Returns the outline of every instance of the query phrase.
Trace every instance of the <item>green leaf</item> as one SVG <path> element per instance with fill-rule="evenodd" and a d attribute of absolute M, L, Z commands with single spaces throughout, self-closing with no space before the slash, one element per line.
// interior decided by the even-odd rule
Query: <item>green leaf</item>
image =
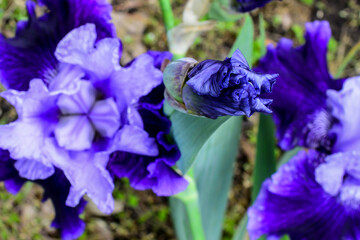
<path fill-rule="evenodd" d="M 245 21 L 230 51 L 229 57 L 230 56 L 234 53 L 236 49 L 240 49 L 240 50 L 245 57 L 249 64 L 250 66 L 252 63 L 253 44 L 254 40 L 254 25 L 251 17 L 247 14 L 245 17 Z"/>
<path fill-rule="evenodd" d="M 265 45 L 266 38 L 265 21 L 262 13 L 261 15 L 260 13 L 259 18 L 259 29 L 260 35 L 259 33 L 260 45 L 260 50 L 261 56 L 264 56 L 266 53 L 266 43 Z"/>
<path fill-rule="evenodd" d="M 235 11 L 230 11 L 230 0 L 214 0 L 210 7 L 209 13 L 208 14 L 208 18 L 220 21 L 229 22 L 235 21 L 243 17 L 243 15 L 242 14 L 232 13 Z"/>
<path fill-rule="evenodd" d="M 242 219 L 236 231 L 234 236 L 233 236 L 232 240 L 247 240 L 248 238 L 247 229 L 246 229 L 248 221 L 248 215 L 246 214 Z"/>
<path fill-rule="evenodd" d="M 260 116 L 256 150 L 255 164 L 253 176 L 252 199 L 254 202 L 261 188 L 262 183 L 266 178 L 270 177 L 272 173 L 274 173 L 276 169 L 275 150 L 275 127 L 272 118 L 272 116 L 268 115 L 261 114 Z"/>
<path fill-rule="evenodd" d="M 221 117 L 215 120 L 202 117 L 193 116 L 178 112 L 179 111 L 175 111 L 171 114 L 170 119 L 172 123 L 172 132 L 175 140 L 179 148 L 181 153 L 181 157 L 177 164 L 178 167 L 184 175 L 189 169 L 192 165 L 198 153 L 208 139 L 225 121 L 229 119 L 229 117 Z"/>
<path fill-rule="evenodd" d="M 228 193 L 231 187 L 232 183 L 235 162 L 239 147 L 239 142 L 242 119 L 241 117 L 232 117 L 218 128 L 206 143 L 197 156 L 194 166 L 194 174 L 199 196 L 199 202 L 203 228 L 205 234 L 206 240 L 216 240 L 221 238 L 223 222 L 228 200 Z"/>

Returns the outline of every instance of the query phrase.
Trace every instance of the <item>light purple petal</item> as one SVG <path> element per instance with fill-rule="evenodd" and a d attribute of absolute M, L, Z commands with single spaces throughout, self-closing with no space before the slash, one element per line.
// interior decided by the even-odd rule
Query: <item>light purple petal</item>
<path fill-rule="evenodd" d="M 19 160 L 15 162 L 15 168 L 19 171 L 19 175 L 24 178 L 31 180 L 45 179 L 49 177 L 53 174 L 55 170 L 53 166 L 50 164 L 45 164 L 38 161 L 30 160 L 24 159 L 26 160 Z"/>
<path fill-rule="evenodd" d="M 119 128 L 120 126 L 120 115 L 117 108 L 115 101 L 111 98 L 107 98 L 107 99 L 99 101 L 96 102 L 93 107 L 90 114 L 89 113 L 89 117 L 97 132 L 99 132 L 102 136 L 111 138 Z"/>
<path fill-rule="evenodd" d="M 81 68 L 75 65 L 67 64 L 61 64 L 60 63 L 58 72 L 56 76 L 50 81 L 49 86 L 49 91 L 54 95 L 59 93 L 72 94 L 78 91 L 80 87 L 79 82 L 79 81 L 85 74 L 81 69 Z"/>
<path fill-rule="evenodd" d="M 85 193 L 90 197 L 101 211 L 108 214 L 112 212 L 114 205 L 112 194 L 114 187 L 111 176 L 105 168 L 108 160 L 108 154 L 96 153 L 89 151 L 70 152 L 58 147 L 54 141 L 47 141 L 45 150 L 48 155 L 53 161 L 54 165 L 62 169 L 68 180 L 70 181 L 71 185 L 70 191 L 66 201 L 67 206 L 75 207 L 80 201 L 80 200 Z"/>
<path fill-rule="evenodd" d="M 62 114 L 66 115 L 81 114 L 88 114 L 95 101 L 97 93 L 95 88 L 94 88 L 90 82 L 86 81 L 80 81 L 80 88 L 78 92 L 74 94 L 70 95 L 66 95 L 64 94 L 60 96 L 57 102 Z"/>
<path fill-rule="evenodd" d="M 114 38 L 106 38 L 99 41 L 95 47 L 96 33 L 95 24 L 87 24 L 73 30 L 62 39 L 56 49 L 55 55 L 59 61 L 71 64 L 77 64 L 87 71 L 92 78 L 96 81 L 105 80 L 109 77 L 114 70 L 120 69 L 119 60 L 119 53 L 120 43 L 118 39 Z"/>
<path fill-rule="evenodd" d="M 115 136 L 114 135 L 111 151 L 122 151 L 147 156 L 157 156 L 159 152 L 156 142 L 154 138 L 150 138 L 147 132 L 142 129 L 135 126 L 126 125 L 121 128 Z"/>
<path fill-rule="evenodd" d="M 162 81 L 162 74 L 160 70 L 156 69 L 153 65 L 153 58 L 147 54 L 143 54 L 136 58 L 129 67 L 123 68 L 113 73 L 111 77 L 111 85 L 109 90 L 118 96 L 126 99 L 128 104 L 133 104 L 137 102 L 139 98 L 146 95 L 152 91 L 152 89 L 159 85 Z"/>
<path fill-rule="evenodd" d="M 72 150 L 77 151 L 83 150 L 90 149 L 93 140 L 95 135 L 95 131 L 89 120 L 87 116 L 79 115 L 75 115 L 73 116 L 69 116 L 61 117 L 59 122 L 55 130 L 55 136 L 57 141 L 60 146 L 68 150 Z"/>
<path fill-rule="evenodd" d="M 327 104 L 330 110 L 333 117 L 339 121 L 334 125 L 330 131 L 336 135 L 336 140 L 332 150 L 334 152 L 360 150 L 360 113 L 359 109 L 360 89 L 360 77 L 352 77 L 354 78 L 347 79 L 344 84 L 343 89 L 339 91 L 332 90 L 328 90 L 327 93 L 328 99 Z"/>

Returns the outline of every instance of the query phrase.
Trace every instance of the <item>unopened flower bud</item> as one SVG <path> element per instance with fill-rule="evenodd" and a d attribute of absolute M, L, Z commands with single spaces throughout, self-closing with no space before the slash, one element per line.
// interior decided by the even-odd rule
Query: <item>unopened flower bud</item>
<path fill-rule="evenodd" d="M 164 83 L 166 87 L 165 96 L 170 105 L 176 109 L 189 114 L 208 117 L 214 119 L 220 116 L 230 115 L 234 116 L 243 115 L 249 116 L 255 112 L 272 113 L 268 107 L 272 101 L 271 99 L 263 99 L 260 94 L 271 92 L 277 74 L 262 74 L 252 71 L 241 52 L 237 49 L 231 58 L 227 58 L 223 61 L 211 60 L 206 60 L 199 63 L 195 60 L 190 58 L 186 58 L 175 61 L 169 64 L 164 71 Z"/>

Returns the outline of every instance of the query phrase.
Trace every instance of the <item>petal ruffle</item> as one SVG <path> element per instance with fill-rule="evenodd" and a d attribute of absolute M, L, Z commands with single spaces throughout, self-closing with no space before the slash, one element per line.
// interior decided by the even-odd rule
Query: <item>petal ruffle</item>
<path fill-rule="evenodd" d="M 360 148 L 360 128 L 359 124 L 360 120 L 359 106 L 358 104 L 360 97 L 360 77 L 354 77 L 346 80 L 344 84 L 343 89 L 339 91 L 328 90 L 327 94 L 328 98 L 328 106 L 330 110 L 332 117 L 337 120 L 331 129 L 330 132 L 336 136 L 336 140 L 332 149 L 332 152 L 337 152 L 359 150 Z"/>
<path fill-rule="evenodd" d="M 27 2 L 27 7 L 29 19 L 27 22 L 22 22 L 18 27 L 15 38 L 9 39 L 0 36 L 0 80 L 6 88 L 21 90 L 26 90 L 31 80 L 35 78 L 40 78 L 46 81 L 51 79 L 56 75 L 58 63 L 54 55 L 55 50 L 58 43 L 68 32 L 75 28 L 87 23 L 92 23 L 96 25 L 98 40 L 108 37 L 112 37 L 116 36 L 114 26 L 110 23 L 111 17 L 111 7 L 106 0 L 41 0 L 40 3 L 48 7 L 50 12 L 39 18 L 36 18 L 35 9 L 35 4 L 32 0 Z"/>
<path fill-rule="evenodd" d="M 264 234 L 272 236 L 281 236 L 288 233 L 292 240 L 317 239 L 327 239 L 332 240 L 343 239 L 344 236 L 349 236 L 349 239 L 358 239 L 353 237 L 360 221 L 359 209 L 349 209 L 348 206 L 344 205 L 335 197 L 330 195 L 324 191 L 321 185 L 316 182 L 315 177 L 315 168 L 322 158 L 321 155 L 312 150 L 307 153 L 304 151 L 300 152 L 288 163 L 284 165 L 269 179 L 265 181 L 258 197 L 254 204 L 249 210 L 249 218 L 248 229 L 251 239 L 257 239 Z"/>
<path fill-rule="evenodd" d="M 257 70 L 266 73 L 279 73 L 276 86 L 271 94 L 267 94 L 268 97 L 273 99 L 272 109 L 274 113 L 274 119 L 277 126 L 277 135 L 279 139 L 279 144 L 281 148 L 287 150 L 299 145 L 314 148 L 324 145 L 329 148 L 331 139 L 327 138 L 328 129 L 331 125 L 329 116 L 325 113 L 326 105 L 326 89 L 340 89 L 344 80 L 334 81 L 329 73 L 326 60 L 327 48 L 327 44 L 331 36 L 331 30 L 328 22 L 324 21 L 316 21 L 306 24 L 306 44 L 295 49 L 290 39 L 282 39 L 276 48 L 269 46 L 267 55 L 261 60 Z"/>

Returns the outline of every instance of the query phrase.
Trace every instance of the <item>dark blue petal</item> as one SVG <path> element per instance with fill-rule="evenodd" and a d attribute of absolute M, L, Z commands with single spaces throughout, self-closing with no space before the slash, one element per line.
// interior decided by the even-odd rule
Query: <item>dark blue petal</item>
<path fill-rule="evenodd" d="M 264 234 L 275 236 L 281 236 L 284 234 L 289 234 L 292 240 L 299 240 L 326 239 L 333 240 L 342 239 L 346 236 L 350 239 L 358 239 L 358 228 L 360 221 L 359 208 L 350 208 L 340 202 L 338 198 L 330 195 L 324 191 L 321 185 L 316 182 L 315 177 L 315 169 L 319 162 L 323 161 L 323 157 L 315 151 L 306 152 L 302 151 L 295 156 L 289 163 L 283 166 L 269 179 L 265 181 L 258 197 L 254 204 L 249 210 L 249 218 L 248 229 L 251 239 L 256 239 Z"/>
<path fill-rule="evenodd" d="M 272 0 L 232 0 L 233 6 L 235 7 L 236 11 L 243 12 L 247 12 L 252 10 L 256 8 L 262 7 L 266 4 L 270 2 Z"/>
<path fill-rule="evenodd" d="M 282 39 L 276 48 L 269 46 L 267 54 L 260 62 L 259 67 L 255 70 L 268 73 L 279 73 L 276 86 L 271 94 L 264 95 L 274 100 L 271 108 L 274 114 L 274 118 L 277 128 L 277 135 L 280 147 L 287 150 L 299 145 L 314 148 L 324 145 L 329 148 L 331 140 L 327 135 L 331 122 L 330 118 L 326 112 L 326 90 L 331 89 L 340 89 L 344 80 L 334 81 L 328 70 L 326 58 L 327 48 L 327 44 L 331 36 L 331 30 L 328 22 L 324 21 L 314 21 L 316 22 L 306 24 L 306 44 L 295 49 L 290 39 Z"/>
<path fill-rule="evenodd" d="M 56 74 L 57 68 L 57 61 L 54 55 L 55 50 L 58 43 L 69 31 L 86 23 L 93 23 L 96 25 L 98 40 L 107 37 L 111 37 L 115 36 L 114 26 L 110 22 L 110 17 L 111 7 L 106 0 L 43 0 L 39 3 L 46 5 L 50 12 L 39 18 L 36 18 L 35 9 L 35 4 L 32 0 L 27 2 L 27 7 L 29 19 L 27 22 L 21 22 L 18 27 L 15 38 L 7 39 L 0 36 L 0 80 L 6 88 L 10 88 L 20 90 L 27 90 L 30 81 L 34 78 L 40 78 L 44 80 L 51 78 Z"/>
<path fill-rule="evenodd" d="M 39 184 L 44 188 L 44 199 L 50 198 L 53 204 L 56 213 L 55 218 L 52 223 L 52 227 L 59 228 L 61 231 L 61 235 L 62 239 L 75 239 L 81 236 L 85 228 L 85 223 L 79 218 L 79 214 L 83 212 L 86 202 L 82 199 L 79 204 L 75 207 L 69 207 L 65 204 L 70 188 L 70 184 L 63 173 L 63 172 L 57 169 L 54 175 L 49 178 L 45 180 L 39 181 L 35 181 Z"/>

